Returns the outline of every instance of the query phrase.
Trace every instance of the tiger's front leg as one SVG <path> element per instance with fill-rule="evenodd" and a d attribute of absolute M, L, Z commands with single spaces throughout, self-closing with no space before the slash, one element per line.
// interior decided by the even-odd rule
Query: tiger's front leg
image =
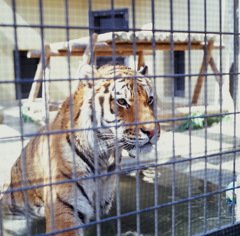
<path fill-rule="evenodd" d="M 55 234 L 57 235 L 66 236 L 76 236 L 74 235 L 83 236 L 83 228 L 78 227 L 88 222 L 93 217 L 94 211 L 87 201 L 83 195 L 76 191 L 76 197 L 72 191 L 72 184 L 64 184 L 64 187 L 65 191 L 59 191 L 59 189 L 56 189 L 56 186 L 52 187 L 52 201 L 50 195 L 50 188 L 46 195 L 45 203 L 46 227 L 46 232 L 63 231 Z"/>

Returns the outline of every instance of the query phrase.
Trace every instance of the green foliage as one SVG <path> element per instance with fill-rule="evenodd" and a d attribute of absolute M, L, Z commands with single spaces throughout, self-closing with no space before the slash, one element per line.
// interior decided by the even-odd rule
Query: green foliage
<path fill-rule="evenodd" d="M 26 114 L 22 112 L 22 116 L 23 120 L 25 123 L 28 122 L 34 122 L 34 120 Z"/>
<path fill-rule="evenodd" d="M 201 117 L 205 114 L 199 111 L 197 111 L 193 113 L 192 114 L 190 117 L 195 117 L 197 118 L 187 119 L 180 125 L 178 127 L 176 130 L 176 131 L 181 132 L 190 129 L 190 126 L 192 130 L 200 129 L 205 127 L 205 123 L 206 121 L 206 126 L 209 127 L 213 126 L 213 125 L 218 123 L 225 117 L 219 116 L 203 117 Z"/>

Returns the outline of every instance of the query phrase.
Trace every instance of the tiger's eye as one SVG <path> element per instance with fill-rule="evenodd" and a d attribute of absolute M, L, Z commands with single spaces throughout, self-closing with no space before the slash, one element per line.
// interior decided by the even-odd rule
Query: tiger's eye
<path fill-rule="evenodd" d="M 127 106 L 128 104 L 126 100 L 122 98 L 118 99 L 117 100 L 118 105 L 123 106 Z"/>

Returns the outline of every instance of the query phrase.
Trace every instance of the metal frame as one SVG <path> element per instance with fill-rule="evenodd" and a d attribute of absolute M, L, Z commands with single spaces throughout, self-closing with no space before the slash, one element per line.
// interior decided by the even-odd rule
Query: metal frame
<path fill-rule="evenodd" d="M 219 31 L 208 30 L 208 7 L 209 1 L 203 0 L 204 27 L 202 31 L 192 30 L 191 12 L 192 1 L 187 0 L 187 30 L 178 30 L 174 28 L 174 0 L 169 0 L 170 29 L 165 30 L 158 27 L 156 23 L 157 12 L 156 1 L 150 0 L 152 20 L 152 28 L 147 30 L 148 34 L 136 26 L 136 12 L 138 1 L 132 0 L 129 6 L 129 12 L 132 18 L 132 27 L 129 27 L 129 33 L 125 33 L 126 38 L 124 42 L 114 39 L 124 30 L 106 26 L 106 29 L 113 29 L 114 33 L 108 34 L 108 38 L 98 39 L 95 44 L 91 40 L 89 49 L 92 55 L 111 55 L 114 62 L 117 55 L 132 56 L 136 70 L 145 64 L 144 51 L 151 51 L 152 63 L 152 73 L 148 76 L 154 78 L 154 93 L 157 94 L 157 80 L 166 79 L 171 81 L 171 98 L 170 115 L 163 117 L 156 101 L 154 108 L 155 116 L 153 123 L 168 124 L 171 130 L 170 134 L 171 138 L 171 158 L 166 162 L 161 161 L 162 157 L 157 146 L 153 153 L 153 160 L 143 162 L 138 156 L 133 164 L 124 161 L 122 169 L 118 167 L 115 172 L 100 174 L 88 177 L 98 179 L 102 176 L 117 175 L 117 184 L 115 206 L 115 210 L 108 216 L 101 218 L 99 212 L 99 194 L 96 195 L 96 219 L 82 226 L 86 228 L 93 226 L 97 228 L 95 235 L 106 235 L 101 226 L 115 224 L 114 235 L 127 235 L 128 227 L 124 228 L 125 220 L 131 219 L 134 223 L 132 229 L 136 235 L 197 235 L 237 235 L 240 231 L 235 215 L 234 209 L 227 215 L 227 205 L 225 206 L 223 200 L 227 190 L 223 188 L 226 180 L 235 182 L 238 172 L 238 161 L 240 156 L 239 137 L 237 128 L 239 124 L 238 117 L 240 116 L 239 103 L 239 22 L 238 14 L 239 8 L 239 0 L 232 0 L 232 10 L 233 14 L 232 31 L 223 31 L 223 0 L 219 0 Z M 34 25 L 26 25 L 18 24 L 17 17 L 17 0 L 12 0 L 13 23 L 4 24 L 0 23 L 0 28 L 9 28 L 13 29 L 14 48 L 15 58 L 19 58 L 18 29 L 27 27 L 39 29 L 41 38 L 41 51 L 29 51 L 29 57 L 41 57 L 40 63 L 34 79 L 24 81 L 31 83 L 35 82 L 29 97 L 30 104 L 34 103 L 37 87 L 41 82 L 43 86 L 42 102 L 43 101 L 44 122 L 48 128 L 49 121 L 49 95 L 48 90 L 49 82 L 56 81 L 61 82 L 61 79 L 51 79 L 49 75 L 50 71 L 49 63 L 52 56 L 65 56 L 68 68 L 68 76 L 65 80 L 70 82 L 74 80 L 70 68 L 72 56 L 83 56 L 88 44 L 80 40 L 71 40 L 69 30 L 74 29 L 89 30 L 90 34 L 97 29 L 89 18 L 89 26 L 72 26 L 69 22 L 69 0 L 64 0 L 65 16 L 65 25 L 44 25 L 43 1 L 39 0 L 40 24 Z M 176 109 L 177 99 L 174 95 L 174 77 L 184 77 L 188 82 L 188 94 L 184 92 L 188 99 L 187 116 L 179 116 Z M 233 101 L 234 109 L 226 111 L 223 105 L 224 90 L 223 92 L 223 76 L 230 76 L 234 78 Z M 45 34 L 44 30 L 53 28 L 66 30 L 66 45 L 56 48 L 58 44 L 46 44 L 44 38 Z M 219 111 L 212 114 L 209 110 L 208 102 L 211 95 L 208 91 L 209 80 L 215 77 L 219 86 Z M 178 156 L 179 135 L 176 131 L 179 122 L 188 122 L 189 128 L 186 132 L 188 145 L 188 152 L 184 158 Z M 23 119 L 18 119 L 20 134 L 11 136 L 6 135 L 0 136 L 0 147 L 14 139 L 19 139 L 23 149 L 24 140 L 39 135 L 38 133 L 25 133 Z M 131 191 L 125 194 L 134 195 L 134 208 L 124 211 L 122 179 L 127 175 L 132 180 Z M 233 65 L 231 72 L 226 72 L 223 67 L 224 61 L 223 51 L 228 47 L 223 41 L 224 36 L 233 37 L 233 45 L 231 49 L 233 56 Z M 170 54 L 170 74 L 157 73 L 158 64 L 157 59 L 157 50 L 168 50 Z M 183 50 L 188 63 L 186 73 L 174 75 L 174 50 Z M 219 130 L 215 137 L 219 143 L 218 149 L 210 152 L 209 143 L 211 139 L 211 134 L 208 129 L 208 119 L 219 117 Z M 202 137 L 204 144 L 204 152 L 198 154 L 194 153 L 196 133 L 193 128 L 193 123 L 198 119 L 203 119 Z M 233 132 L 228 149 L 224 148 L 224 127 L 223 116 L 233 117 Z M 15 79 L 0 79 L 0 85 L 14 83 L 19 94 L 21 94 L 20 86 L 22 81 L 20 77 L 19 60 L 15 61 Z M 203 57 L 199 73 L 193 71 L 192 52 L 195 48 L 203 51 Z M 203 113 L 199 114 L 193 113 L 194 107 L 202 91 L 204 96 Z M 186 218 L 184 228 L 180 230 L 178 212 L 179 206 L 184 206 Z M 209 203 L 210 199 L 214 199 L 215 215 L 214 228 L 207 222 L 211 220 L 209 209 Z M 146 207 L 142 207 L 145 203 L 143 198 L 144 192 L 150 186 L 152 203 Z M 228 175 L 228 179 L 223 179 L 226 177 L 224 167 L 227 157 L 233 169 Z M 209 167 L 217 161 L 218 173 L 212 177 Z M 148 225 L 144 225 L 143 220 L 149 214 L 153 223 L 148 233 Z M 19 118 L 24 113 L 21 98 L 17 102 Z M 162 231 L 164 217 L 169 217 L 168 222 L 170 229 Z M 219 53 L 219 65 L 215 63 L 212 54 L 213 49 Z M 93 1 L 89 0 L 87 5 L 90 19 L 92 15 Z M 204 166 L 201 173 L 196 176 L 195 166 L 200 164 Z M 161 198 L 163 189 L 169 191 L 168 200 Z M 198 214 L 202 219 L 195 219 L 196 214 L 196 201 L 202 214 Z M 185 34 L 184 44 L 173 36 Z M 26 179 L 24 155 L 22 153 L 22 167 L 24 174 L 23 178 Z M 0 235 L 4 234 L 1 227 L 3 222 L 0 204 Z M 110 11 L 117 10 L 115 1 L 111 0 Z M 209 37 L 219 37 L 219 45 L 214 45 L 214 40 L 209 40 Z M 29 186 L 23 185 L 22 191 L 43 186 Z M 200 182 L 201 191 L 196 194 L 195 184 Z M 144 181 L 151 172 L 151 183 L 147 185 Z M 158 41 L 161 34 L 167 34 L 167 40 Z M 27 223 L 27 235 L 31 235 L 31 231 L 28 218 Z M 201 35 L 202 40 L 192 40 L 193 35 Z M 237 183 L 231 190 L 235 193 L 240 189 Z M 211 178 L 216 178 L 214 187 L 209 183 Z M 77 178 L 74 174 L 73 181 L 83 180 L 88 178 Z M 181 193 L 177 184 L 181 184 L 185 192 Z M 66 184 L 67 180 L 49 185 Z M 194 91 L 192 86 L 195 82 L 195 77 L 198 77 Z M 151 34 L 151 40 L 147 41 L 147 35 Z M 161 186 L 169 182 L 170 187 Z M 49 131 L 45 134 L 59 133 Z M 71 82 L 68 91 L 72 91 Z M 132 124 L 141 124 L 137 120 Z M 27 203 L 27 195 L 25 194 L 24 199 Z M 105 128 L 97 126 L 93 129 Z M 207 69 L 209 64 L 212 71 Z M 193 224 L 198 226 L 196 231 Z M 134 101 L 137 108 L 138 101 Z M 162 141 L 160 136 L 159 147 Z M 162 180 L 167 176 L 167 181 Z M 97 153 L 93 156 L 97 159 Z M 183 167 L 187 167 L 183 173 Z M 159 178 L 162 170 L 163 175 Z M 42 235 L 53 235 L 43 233 Z M 196 224 L 195 220 L 201 223 Z M 123 9 L 125 14 L 127 9 Z M 91 63 L 95 60 L 91 58 Z"/>

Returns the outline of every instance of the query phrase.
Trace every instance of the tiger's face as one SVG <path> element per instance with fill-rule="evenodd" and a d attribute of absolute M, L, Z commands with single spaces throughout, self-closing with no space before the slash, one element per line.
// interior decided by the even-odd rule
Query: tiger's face
<path fill-rule="evenodd" d="M 134 71 L 127 67 L 118 65 L 114 67 L 115 66 L 106 65 L 95 72 L 95 76 L 103 78 L 104 79 L 94 80 L 94 87 L 95 93 L 94 97 L 95 105 L 95 119 L 98 127 L 103 127 L 97 131 L 98 138 L 105 141 L 108 146 L 108 150 L 117 146 L 126 150 L 132 158 L 140 154 L 144 154 L 149 153 L 152 149 L 153 145 L 157 143 L 160 135 L 160 126 L 158 122 L 155 122 L 154 111 L 154 99 L 155 101 L 150 79 L 138 73 L 134 73 Z"/>

